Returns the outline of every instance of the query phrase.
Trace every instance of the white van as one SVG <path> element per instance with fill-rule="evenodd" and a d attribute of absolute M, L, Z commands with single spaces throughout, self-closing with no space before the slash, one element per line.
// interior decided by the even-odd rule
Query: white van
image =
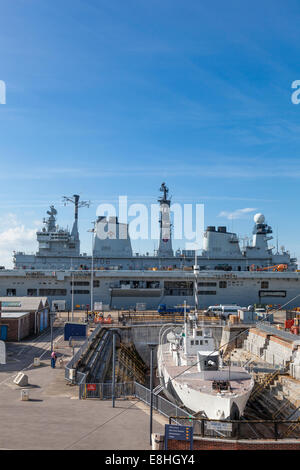
<path fill-rule="evenodd" d="M 230 315 L 238 315 L 238 311 L 241 310 L 242 307 L 237 305 L 223 305 L 222 308 L 222 315 L 226 317 L 227 317 Z"/>
<path fill-rule="evenodd" d="M 222 316 L 220 315 L 227 317 L 230 315 L 238 315 L 238 311 L 242 308 L 240 306 L 236 305 L 220 305 L 209 306 L 207 312 L 207 313 L 211 313 L 216 314 Z"/>
<path fill-rule="evenodd" d="M 66 311 L 66 301 L 64 300 L 53 300 L 52 303 L 52 312 L 58 311 L 56 312 L 62 312 Z"/>
<path fill-rule="evenodd" d="M 206 312 L 207 314 L 211 313 L 216 314 L 222 314 L 222 305 L 216 305 L 212 306 L 209 306 Z"/>

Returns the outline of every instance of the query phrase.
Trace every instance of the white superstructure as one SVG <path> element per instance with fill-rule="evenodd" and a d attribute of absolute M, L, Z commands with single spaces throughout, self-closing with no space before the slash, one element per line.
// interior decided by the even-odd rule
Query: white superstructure
<path fill-rule="evenodd" d="M 162 333 L 160 344 L 158 348 L 158 371 L 161 383 L 168 398 L 184 406 L 195 414 L 200 414 L 210 419 L 239 419 L 243 413 L 254 384 L 252 377 L 244 368 L 224 366 L 212 334 L 212 329 L 198 323 L 195 315 L 190 315 L 182 330 L 176 328 Z"/>

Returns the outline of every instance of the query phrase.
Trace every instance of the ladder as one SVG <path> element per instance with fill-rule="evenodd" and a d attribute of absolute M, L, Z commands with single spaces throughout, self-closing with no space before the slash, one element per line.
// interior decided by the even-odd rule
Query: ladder
<path fill-rule="evenodd" d="M 141 383 L 145 383 L 145 375 L 146 367 L 141 360 L 137 358 L 135 354 L 127 347 L 122 344 L 118 351 L 118 373 L 122 368 L 122 373 L 123 377 L 125 376 L 129 378 L 133 378 Z"/>
<path fill-rule="evenodd" d="M 272 419 L 274 419 L 280 415 L 284 409 L 286 409 L 289 405 L 290 407 L 290 404 L 288 400 L 287 400 L 281 405 L 282 406 L 278 408 L 274 414 L 273 412 Z"/>
<path fill-rule="evenodd" d="M 289 436 L 293 433 L 292 432 L 296 430 L 300 424 L 300 417 L 298 417 L 297 423 L 292 423 L 288 428 L 285 434 L 285 436 Z"/>
<path fill-rule="evenodd" d="M 126 354 L 131 360 L 135 362 L 138 367 L 146 372 L 147 368 L 143 361 L 138 357 L 138 353 L 135 350 L 134 351 L 132 345 L 131 347 L 125 346 L 122 342 L 120 345 L 120 350 Z"/>
<path fill-rule="evenodd" d="M 164 388 L 163 386 L 159 384 L 160 385 L 156 386 L 153 390 L 153 394 L 155 395 L 158 395 Z"/>
<path fill-rule="evenodd" d="M 253 401 L 253 399 L 262 393 L 264 389 L 265 389 L 275 381 L 279 374 L 279 372 L 278 370 L 271 373 L 266 375 L 266 376 L 262 381 L 261 383 L 256 383 L 256 384 L 252 393 L 250 397 L 249 401 Z"/>

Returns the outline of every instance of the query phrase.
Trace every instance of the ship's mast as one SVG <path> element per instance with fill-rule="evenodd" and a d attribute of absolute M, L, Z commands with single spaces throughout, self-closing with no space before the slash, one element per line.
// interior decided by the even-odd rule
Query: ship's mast
<path fill-rule="evenodd" d="M 199 267 L 197 263 L 197 251 L 195 248 L 195 256 L 194 273 L 194 277 L 195 275 L 194 282 L 194 290 L 195 308 L 195 314 L 197 313 L 198 309 L 198 284 L 197 277 L 199 273 Z"/>
<path fill-rule="evenodd" d="M 171 236 L 170 206 L 171 202 L 168 198 L 168 194 L 169 190 L 164 182 L 160 186 L 160 191 L 163 192 L 163 196 L 158 199 L 158 201 L 160 204 L 160 239 L 158 253 L 158 257 L 172 257 L 173 255 Z"/>
<path fill-rule="evenodd" d="M 63 201 L 65 206 L 69 203 L 75 204 L 74 205 L 75 209 L 74 222 L 71 234 L 73 236 L 75 240 L 79 240 L 78 225 L 78 212 L 79 208 L 84 207 L 89 207 L 91 203 L 90 201 L 83 201 L 79 202 L 80 196 L 78 195 L 73 195 L 73 197 L 69 197 L 63 196 Z"/>
<path fill-rule="evenodd" d="M 187 325 L 188 327 L 187 320 L 186 303 L 186 299 L 184 302 L 184 353 L 186 356 L 187 352 L 187 340 L 188 330 Z"/>

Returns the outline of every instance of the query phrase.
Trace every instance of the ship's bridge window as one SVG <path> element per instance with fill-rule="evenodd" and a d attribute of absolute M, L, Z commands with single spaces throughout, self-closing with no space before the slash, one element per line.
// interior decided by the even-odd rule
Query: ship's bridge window
<path fill-rule="evenodd" d="M 10 288 L 6 290 L 7 294 L 5 295 L 10 296 L 16 296 L 16 289 L 15 289 Z"/>
<path fill-rule="evenodd" d="M 27 289 L 27 295 L 30 296 L 37 296 L 37 289 Z"/>
<path fill-rule="evenodd" d="M 88 294 L 91 292 L 88 290 L 78 290 L 74 289 L 74 294 L 80 295 L 81 294 Z M 72 294 L 73 292 L 71 289 L 70 293 Z"/>
<path fill-rule="evenodd" d="M 202 336 L 202 330 L 197 330 L 196 334 L 198 335 L 196 336 Z"/>
<path fill-rule="evenodd" d="M 164 284 L 164 295 L 183 296 L 192 296 L 193 294 L 193 282 L 187 281 L 165 281 Z"/>
<path fill-rule="evenodd" d="M 193 347 L 194 344 L 194 340 L 191 340 L 190 343 Z"/>
<path fill-rule="evenodd" d="M 199 345 L 199 341 L 197 339 L 195 342 L 195 345 Z"/>
<path fill-rule="evenodd" d="M 89 284 L 89 281 L 76 281 L 72 282 L 71 280 L 70 285 L 73 286 L 71 285 L 78 286 L 89 286 L 90 282 Z"/>
<path fill-rule="evenodd" d="M 66 289 L 48 289 L 42 288 L 44 289 L 39 289 L 39 295 L 42 296 L 51 296 L 55 295 L 60 296 L 66 296 L 67 292 Z"/>
<path fill-rule="evenodd" d="M 216 285 L 216 282 L 199 282 L 198 285 L 198 287 L 216 287 L 217 283 Z"/>
<path fill-rule="evenodd" d="M 219 288 L 227 288 L 227 281 L 219 281 Z"/>
<path fill-rule="evenodd" d="M 216 291 L 198 291 L 198 295 L 216 295 Z"/>

